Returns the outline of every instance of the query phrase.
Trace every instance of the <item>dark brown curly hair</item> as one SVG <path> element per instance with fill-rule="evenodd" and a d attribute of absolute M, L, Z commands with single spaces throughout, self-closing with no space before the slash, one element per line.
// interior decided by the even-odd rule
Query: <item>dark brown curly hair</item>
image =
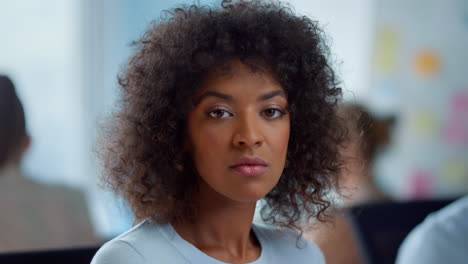
<path fill-rule="evenodd" d="M 184 139 L 186 132 L 186 117 L 193 104 L 193 96 L 206 74 L 234 60 L 239 60 L 252 68 L 261 63 L 273 77 L 277 79 L 287 93 L 291 119 L 291 131 L 285 169 L 276 187 L 264 198 L 266 202 L 262 214 L 264 221 L 281 226 L 300 229 L 300 223 L 306 217 L 321 216 L 330 203 L 324 197 L 334 182 L 339 171 L 340 159 L 337 146 L 342 140 L 341 127 L 336 116 L 336 106 L 341 97 L 341 88 L 329 61 L 329 50 L 322 30 L 317 23 L 304 16 L 297 16 L 291 7 L 276 1 L 225 1 L 218 7 L 196 5 L 184 6 L 163 12 L 160 21 L 153 22 L 140 40 L 135 42 L 136 50 L 123 74 L 119 76 L 121 92 L 117 111 L 112 117 L 103 138 L 104 145 L 101 152 L 104 168 L 104 183 L 128 201 L 138 219 L 149 217 L 158 222 L 164 223 L 190 219 L 197 212 L 192 200 L 197 190 L 197 181 L 191 159 L 184 148 Z"/>

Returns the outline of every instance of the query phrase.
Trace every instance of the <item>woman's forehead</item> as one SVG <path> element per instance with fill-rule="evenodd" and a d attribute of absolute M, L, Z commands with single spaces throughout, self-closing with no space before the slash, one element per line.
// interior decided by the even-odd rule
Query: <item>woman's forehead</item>
<path fill-rule="evenodd" d="M 201 83 L 200 88 L 201 90 L 214 84 L 225 83 L 232 83 L 250 81 L 267 82 L 275 85 L 276 86 L 280 86 L 275 77 L 264 67 L 259 67 L 259 65 L 253 65 L 244 63 L 239 60 L 234 60 L 219 66 L 209 71 L 204 77 Z"/>
<path fill-rule="evenodd" d="M 270 68 L 261 58 L 242 59 L 235 58 L 216 65 L 209 69 L 203 77 L 203 80 L 208 80 L 214 78 L 231 78 L 238 74 L 244 74 L 265 75 L 272 78 L 276 79 Z"/>
<path fill-rule="evenodd" d="M 237 97 L 254 96 L 255 98 L 272 93 L 285 97 L 284 88 L 267 72 L 252 71 L 248 66 L 239 63 L 239 64 L 234 65 L 230 68 L 230 72 L 221 74 L 214 72 L 205 78 L 196 94 L 195 98 L 198 102 L 204 97 L 214 95 L 222 99 L 229 100 L 235 99 L 232 97 Z"/>

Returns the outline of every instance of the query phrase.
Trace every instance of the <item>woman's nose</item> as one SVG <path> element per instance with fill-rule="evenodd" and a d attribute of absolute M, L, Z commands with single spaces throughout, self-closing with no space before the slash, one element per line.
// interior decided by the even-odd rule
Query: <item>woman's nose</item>
<path fill-rule="evenodd" d="M 262 145 L 264 140 L 261 131 L 261 121 L 253 115 L 243 115 L 239 117 L 236 121 L 237 122 L 233 136 L 233 144 L 235 147 L 246 148 L 250 148 L 257 147 Z"/>

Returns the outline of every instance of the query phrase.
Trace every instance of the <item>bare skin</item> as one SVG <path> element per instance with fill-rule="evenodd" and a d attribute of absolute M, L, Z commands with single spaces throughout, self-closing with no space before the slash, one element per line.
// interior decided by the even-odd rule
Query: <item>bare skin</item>
<path fill-rule="evenodd" d="M 229 201 L 213 191 L 210 193 L 204 193 L 199 199 L 201 206 L 198 211 L 198 216 L 195 222 L 174 226 L 179 235 L 206 254 L 221 261 L 229 263 L 248 263 L 254 261 L 260 257 L 261 251 L 261 247 L 251 229 L 251 225 L 255 208 L 255 204 L 250 203 L 242 204 Z M 217 196 L 218 200 L 213 198 Z"/>
<path fill-rule="evenodd" d="M 196 218 L 193 222 L 172 224 L 179 235 L 206 254 L 221 261 L 231 263 L 246 263 L 254 261 L 260 257 L 261 247 L 251 228 L 256 202 L 270 192 L 277 183 L 284 168 L 290 132 L 290 123 L 287 98 L 281 86 L 272 76 L 265 72 L 254 72 L 239 61 L 233 61 L 227 74 L 213 73 L 208 75 L 197 96 L 196 104 L 188 115 L 188 142 L 198 174 L 199 182 L 199 194 L 195 200 L 198 207 Z"/>

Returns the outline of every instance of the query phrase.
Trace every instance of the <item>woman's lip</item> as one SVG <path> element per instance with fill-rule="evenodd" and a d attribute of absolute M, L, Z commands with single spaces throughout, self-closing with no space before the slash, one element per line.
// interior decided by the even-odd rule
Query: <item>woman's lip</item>
<path fill-rule="evenodd" d="M 239 159 L 229 167 L 232 167 L 230 168 L 242 165 L 246 165 L 253 166 L 259 165 L 264 166 L 268 166 L 268 163 L 262 159 L 257 157 L 242 157 Z"/>
<path fill-rule="evenodd" d="M 244 164 L 240 164 L 242 165 L 232 166 L 230 167 L 235 170 L 241 174 L 247 176 L 259 176 L 263 174 L 268 168 L 266 165 L 245 164 Z"/>

